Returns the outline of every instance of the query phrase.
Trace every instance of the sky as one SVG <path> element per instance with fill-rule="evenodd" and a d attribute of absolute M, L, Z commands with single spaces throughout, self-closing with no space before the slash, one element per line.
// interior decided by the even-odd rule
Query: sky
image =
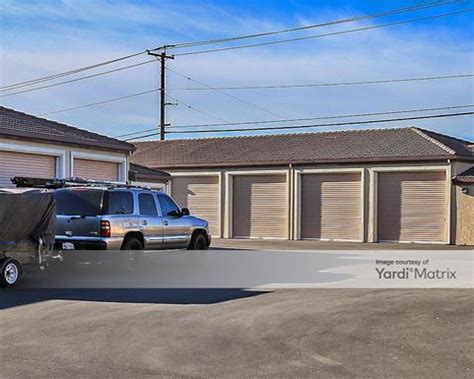
<path fill-rule="evenodd" d="M 180 1 L 34 0 L 2 0 L 0 4 L 0 86 L 66 71 L 164 45 L 257 33 L 364 15 L 427 2 L 402 0 L 384 1 L 274 0 Z M 474 73 L 474 12 L 385 28 L 282 44 L 212 53 L 180 56 L 166 62 L 170 69 L 212 87 L 259 85 L 280 85 L 375 80 L 470 74 Z M 474 104 L 474 79 L 470 78 L 389 84 L 261 90 L 193 91 L 186 89 L 204 86 L 169 71 L 166 78 L 171 105 L 167 107 L 167 120 L 172 126 L 216 123 L 256 121 L 368 113 L 470 104 Z M 0 98 L 2 105 L 36 115 L 154 89 L 159 86 L 159 65 L 154 62 L 148 64 L 91 79 L 22 94 Z M 158 123 L 158 93 L 152 93 L 122 101 L 45 116 L 50 119 L 111 136 L 155 128 Z M 298 132 L 417 126 L 469 140 L 474 140 L 474 116 L 380 124 L 322 127 L 293 131 Z M 472 0 L 421 11 L 245 41 L 249 43 L 319 34 L 398 21 L 473 8 Z M 186 138 L 281 133 L 285 131 L 170 134 L 166 138 Z M 142 55 L 132 59 L 66 78 L 71 79 L 150 60 L 150 56 Z M 181 53 L 192 49 L 174 49 L 168 53 Z M 209 47 L 235 46 L 239 43 Z"/>

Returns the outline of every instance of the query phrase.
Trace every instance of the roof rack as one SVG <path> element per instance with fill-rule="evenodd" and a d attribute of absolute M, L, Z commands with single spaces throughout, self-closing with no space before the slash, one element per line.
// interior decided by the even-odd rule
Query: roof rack
<path fill-rule="evenodd" d="M 109 181 L 99 181 L 86 179 L 78 177 L 74 177 L 58 179 L 49 179 L 29 177 L 12 177 L 11 182 L 17 186 L 15 187 L 23 188 L 27 187 L 32 188 L 40 188 L 55 189 L 73 187 L 98 187 L 117 188 L 128 188 L 151 189 L 148 187 L 139 186 Z"/>

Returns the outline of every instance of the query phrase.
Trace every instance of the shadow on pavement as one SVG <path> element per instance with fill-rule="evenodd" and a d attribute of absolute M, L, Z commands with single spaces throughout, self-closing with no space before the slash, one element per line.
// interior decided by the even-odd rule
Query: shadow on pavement
<path fill-rule="evenodd" d="M 246 298 L 268 293 L 268 291 L 254 291 L 236 288 L 208 289 L 196 289 L 170 288 L 166 289 L 148 288 L 127 288 L 123 289 L 115 288 L 111 289 L 101 288 L 78 288 L 56 289 L 4 289 L 0 290 L 0 310 L 30 304 L 51 300 L 69 300 L 103 302 L 146 304 L 202 305 L 214 304 L 226 301 Z"/>

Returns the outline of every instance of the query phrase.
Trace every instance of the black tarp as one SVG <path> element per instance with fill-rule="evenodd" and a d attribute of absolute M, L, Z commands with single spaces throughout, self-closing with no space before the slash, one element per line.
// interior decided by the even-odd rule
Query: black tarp
<path fill-rule="evenodd" d="M 53 244 L 55 238 L 56 216 L 56 205 L 53 192 L 47 192 L 43 190 L 31 190 L 19 192 L 0 190 L 0 249 L 4 249 L 21 242 L 38 242 L 40 237 L 46 244 Z"/>

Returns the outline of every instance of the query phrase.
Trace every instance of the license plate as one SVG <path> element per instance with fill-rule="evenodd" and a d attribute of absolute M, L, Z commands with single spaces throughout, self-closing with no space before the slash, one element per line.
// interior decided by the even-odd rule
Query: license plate
<path fill-rule="evenodd" d="M 73 250 L 74 248 L 74 244 L 70 242 L 64 242 L 66 243 L 62 243 L 62 249 L 67 250 Z"/>

